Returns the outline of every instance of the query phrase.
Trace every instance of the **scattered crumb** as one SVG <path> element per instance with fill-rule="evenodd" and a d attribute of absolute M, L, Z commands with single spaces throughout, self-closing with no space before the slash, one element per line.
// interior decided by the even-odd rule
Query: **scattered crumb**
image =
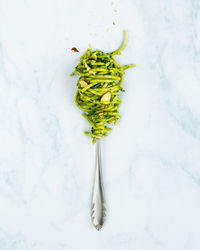
<path fill-rule="evenodd" d="M 74 52 L 79 52 L 79 51 L 76 47 L 72 47 L 72 49 L 70 49 Z"/>
<path fill-rule="evenodd" d="M 115 8 L 114 12 L 117 13 L 117 10 Z"/>
<path fill-rule="evenodd" d="M 66 40 L 70 40 L 70 38 L 68 37 L 66 37 Z"/>
<path fill-rule="evenodd" d="M 113 21 L 113 25 L 115 25 L 115 21 Z"/>
<path fill-rule="evenodd" d="M 108 28 L 107 27 L 106 32 L 109 32 L 111 30 Z"/>
<path fill-rule="evenodd" d="M 114 5 L 114 2 L 111 2 L 111 5 Z"/>
<path fill-rule="evenodd" d="M 89 49 L 92 49 L 92 44 L 90 42 L 89 47 Z"/>

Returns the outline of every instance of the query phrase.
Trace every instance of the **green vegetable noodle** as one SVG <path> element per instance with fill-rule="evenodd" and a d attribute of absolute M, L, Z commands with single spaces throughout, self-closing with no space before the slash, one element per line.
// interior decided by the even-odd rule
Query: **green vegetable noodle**
<path fill-rule="evenodd" d="M 93 51 L 89 48 L 85 54 L 81 57 L 80 62 L 76 67 L 74 72 L 70 75 L 77 73 L 80 77 L 77 84 L 78 88 L 75 97 L 75 103 L 80 109 L 84 111 L 83 115 L 88 122 L 90 123 L 91 127 L 91 131 L 89 132 L 86 131 L 85 134 L 91 137 L 94 144 L 97 139 L 101 139 L 109 133 L 107 132 L 113 129 L 107 125 L 112 123 L 117 124 L 119 117 L 119 112 L 118 108 L 121 103 L 121 99 L 119 97 L 119 91 L 125 91 L 122 87 L 123 80 L 124 70 L 135 66 L 134 64 L 130 64 L 125 66 L 120 66 L 115 60 L 112 56 L 119 55 L 126 45 L 128 38 L 128 34 L 125 30 L 125 37 L 123 42 L 122 47 L 115 51 L 109 53 L 105 53 L 99 50 Z"/>

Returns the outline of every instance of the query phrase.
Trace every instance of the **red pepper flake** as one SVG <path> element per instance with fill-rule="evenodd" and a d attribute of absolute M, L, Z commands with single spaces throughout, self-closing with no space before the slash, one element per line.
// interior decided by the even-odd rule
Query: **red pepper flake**
<path fill-rule="evenodd" d="M 79 51 L 76 47 L 72 47 L 72 49 L 70 49 L 74 52 L 79 52 Z"/>

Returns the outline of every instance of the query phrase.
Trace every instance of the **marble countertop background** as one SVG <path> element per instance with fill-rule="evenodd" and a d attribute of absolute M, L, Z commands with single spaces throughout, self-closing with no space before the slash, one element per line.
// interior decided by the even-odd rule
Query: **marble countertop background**
<path fill-rule="evenodd" d="M 130 0 L 97 1 L 63 0 L 0 0 L 0 250 L 140 250 L 200 250 L 200 244 L 200 73 L 200 0 L 170 0 L 166 1 Z M 95 148 L 83 133 L 89 126 L 74 103 L 77 77 L 69 77 L 79 59 L 91 43 L 93 47 L 106 51 L 111 51 L 119 47 L 123 38 L 123 29 L 129 30 L 129 39 L 127 47 L 117 60 L 122 64 L 135 63 L 137 67 L 126 72 L 124 84 L 126 91 L 122 97 L 123 102 L 120 108 L 121 120 L 110 135 L 104 140 L 102 145 L 104 182 L 107 200 L 107 220 L 103 229 L 99 232 L 94 229 L 90 220 L 91 190 L 93 181 Z M 72 53 L 71 48 L 75 46 L 81 53 Z"/>

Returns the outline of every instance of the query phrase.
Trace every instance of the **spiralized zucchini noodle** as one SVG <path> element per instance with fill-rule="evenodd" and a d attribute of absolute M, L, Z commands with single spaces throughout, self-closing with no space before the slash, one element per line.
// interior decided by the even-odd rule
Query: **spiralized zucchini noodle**
<path fill-rule="evenodd" d="M 120 66 L 115 60 L 113 56 L 121 54 L 121 52 L 125 47 L 127 43 L 128 37 L 128 33 L 129 32 L 125 31 L 125 36 L 124 41 L 122 45 L 119 49 L 109 53 L 105 53 L 99 50 L 92 51 L 91 47 L 87 51 L 80 59 L 80 63 L 76 66 L 75 71 L 71 75 L 78 73 L 80 76 L 77 85 L 78 88 L 75 97 L 75 103 L 80 109 L 84 111 L 83 115 L 91 125 L 91 131 L 89 132 L 87 131 L 84 133 L 92 138 L 92 143 L 96 143 L 96 139 L 102 139 L 103 137 L 108 135 L 108 131 L 113 130 L 108 125 L 114 122 L 115 126 L 120 117 L 118 108 L 121 103 L 121 99 L 119 97 L 119 91 L 125 91 L 122 87 L 124 71 L 127 69 L 135 66 L 134 64 L 130 64 L 125 66 Z"/>

